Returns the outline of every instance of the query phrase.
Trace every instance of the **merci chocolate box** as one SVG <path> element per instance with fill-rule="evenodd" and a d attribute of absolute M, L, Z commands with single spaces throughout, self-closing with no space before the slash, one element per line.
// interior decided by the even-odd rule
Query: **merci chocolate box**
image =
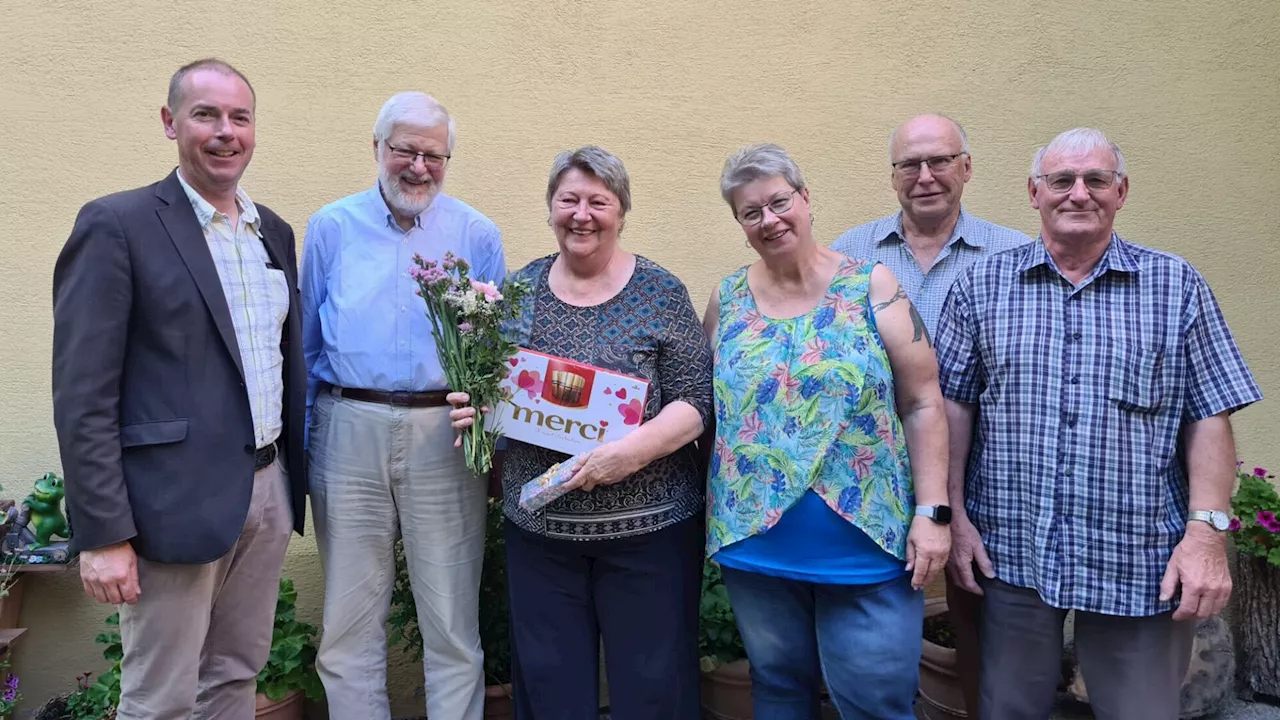
<path fill-rule="evenodd" d="M 506 437 L 573 455 L 590 450 L 606 442 L 622 438 L 639 426 L 642 420 L 648 388 L 648 381 L 571 360 L 520 348 L 510 361 L 512 368 L 501 386 L 510 393 L 510 399 L 499 404 L 490 416 L 498 421 L 500 430 Z"/>

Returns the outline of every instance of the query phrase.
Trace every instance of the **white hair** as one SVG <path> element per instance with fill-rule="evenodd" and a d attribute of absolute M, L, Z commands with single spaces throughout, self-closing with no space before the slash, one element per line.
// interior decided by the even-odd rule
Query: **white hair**
<path fill-rule="evenodd" d="M 1081 127 L 1065 131 L 1056 136 L 1048 145 L 1038 148 L 1033 157 L 1030 172 L 1030 176 L 1033 180 L 1042 174 L 1042 163 L 1044 158 L 1051 153 L 1069 153 L 1074 154 L 1087 153 L 1100 149 L 1106 149 L 1113 153 L 1115 160 L 1115 171 L 1121 176 L 1126 176 L 1126 165 L 1124 157 L 1118 145 L 1108 139 L 1102 131 L 1097 129 Z"/>
<path fill-rule="evenodd" d="M 893 160 L 893 154 L 894 146 L 898 133 L 906 124 L 919 117 L 935 117 L 943 120 L 949 123 L 956 129 L 961 141 L 961 152 L 965 154 L 970 154 L 970 147 L 966 132 L 962 125 L 957 121 L 947 116 L 935 113 L 928 113 L 911 119 L 894 128 L 889 137 L 889 152 L 891 163 Z"/>
<path fill-rule="evenodd" d="M 764 143 L 745 146 L 734 153 L 727 159 L 722 170 L 720 185 L 722 197 L 736 214 L 737 210 L 732 199 L 733 191 L 757 180 L 781 176 L 795 191 L 802 191 L 805 187 L 803 176 L 798 166 L 785 149 L 773 143 Z"/>
<path fill-rule="evenodd" d="M 455 122 L 446 109 L 432 97 L 424 93 L 415 91 L 407 91 L 392 96 L 382 107 L 375 122 L 374 129 L 374 142 L 382 142 L 389 138 L 396 126 L 400 125 L 423 129 L 432 128 L 447 123 L 448 131 L 447 152 L 451 153 L 455 143 Z"/>

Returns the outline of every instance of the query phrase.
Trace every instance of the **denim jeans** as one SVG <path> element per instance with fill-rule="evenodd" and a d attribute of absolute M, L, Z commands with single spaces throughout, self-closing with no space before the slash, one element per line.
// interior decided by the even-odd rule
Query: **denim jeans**
<path fill-rule="evenodd" d="M 820 693 L 822 680 L 843 720 L 914 720 L 913 707 L 918 685 L 923 619 L 923 592 L 911 589 L 910 575 L 872 585 L 838 585 L 811 583 L 724 568 L 723 577 L 750 662 L 754 713 L 756 720 L 811 720 L 820 717 Z"/>

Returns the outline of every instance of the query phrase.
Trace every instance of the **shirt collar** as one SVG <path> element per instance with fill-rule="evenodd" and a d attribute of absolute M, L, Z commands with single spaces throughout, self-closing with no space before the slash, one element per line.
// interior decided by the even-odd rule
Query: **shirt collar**
<path fill-rule="evenodd" d="M 204 228 L 213 222 L 215 215 L 224 215 L 215 208 L 187 183 L 183 177 L 181 170 L 177 170 L 177 177 L 193 208 L 200 226 Z M 236 188 L 236 201 L 240 211 L 242 221 L 253 229 L 256 234 L 261 238 L 261 233 L 258 227 L 259 217 L 256 207 L 247 194 L 241 187 Z"/>
<path fill-rule="evenodd" d="M 1132 253 L 1128 243 L 1113 231 L 1110 243 L 1089 277 L 1099 277 L 1103 274 L 1110 271 L 1137 273 L 1140 268 Z M 1018 268 L 1018 273 L 1023 273 L 1041 265 L 1045 265 L 1057 269 L 1044 245 L 1042 235 L 1030 247 L 1029 251 Z"/>
<path fill-rule="evenodd" d="M 974 221 L 964 210 L 962 205 L 955 226 L 946 246 L 950 246 L 958 241 L 962 241 L 971 247 L 980 248 L 985 247 L 985 241 L 976 230 Z M 884 219 L 874 233 L 877 245 L 889 242 L 905 242 L 905 230 L 903 226 L 903 210 L 898 212 Z"/>

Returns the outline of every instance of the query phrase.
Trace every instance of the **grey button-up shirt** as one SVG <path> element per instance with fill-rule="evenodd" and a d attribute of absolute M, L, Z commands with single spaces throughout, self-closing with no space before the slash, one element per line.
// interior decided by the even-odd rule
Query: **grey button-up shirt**
<path fill-rule="evenodd" d="M 937 323 L 946 295 L 957 278 L 980 258 L 1032 242 L 1028 236 L 1020 232 L 988 222 L 965 212 L 963 206 L 950 238 L 927 273 L 923 272 L 905 241 L 901 212 L 847 230 L 831 245 L 832 249 L 855 258 L 866 259 L 882 263 L 892 271 L 921 315 L 931 336 L 936 335 Z"/>

